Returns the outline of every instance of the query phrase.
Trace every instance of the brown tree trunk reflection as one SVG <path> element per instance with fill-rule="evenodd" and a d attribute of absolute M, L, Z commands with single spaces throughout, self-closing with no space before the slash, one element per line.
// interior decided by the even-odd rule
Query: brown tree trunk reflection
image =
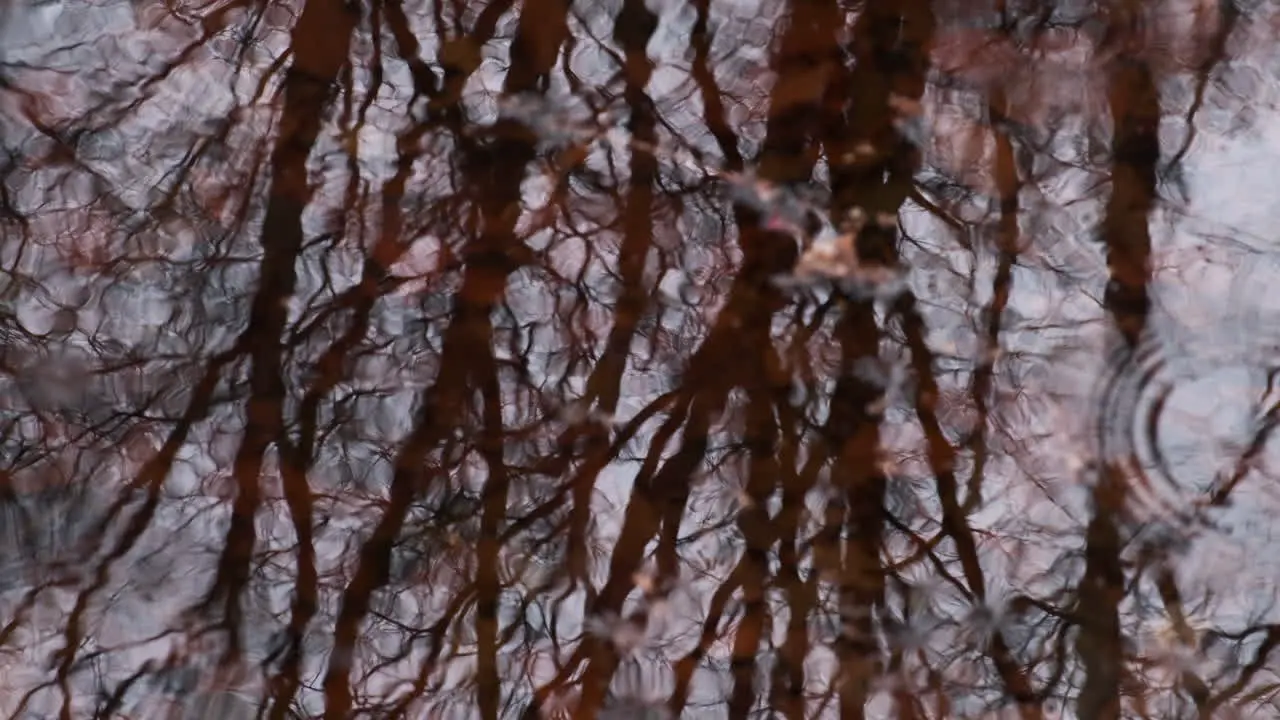
<path fill-rule="evenodd" d="M 1113 126 L 1111 192 L 1101 230 L 1110 276 L 1103 301 L 1129 349 L 1136 349 L 1145 328 L 1150 305 L 1148 286 L 1151 276 L 1151 241 L 1148 228 L 1155 201 L 1157 164 L 1160 154 L 1158 133 L 1160 113 L 1159 95 L 1147 61 L 1122 51 L 1110 69 L 1108 95 Z M 1076 610 L 1080 625 L 1076 646 L 1084 669 L 1084 680 L 1077 703 L 1078 715 L 1105 720 L 1121 716 L 1122 683 L 1125 675 L 1120 612 L 1126 581 L 1121 557 L 1124 541 L 1123 520 L 1129 496 L 1129 483 L 1134 481 L 1119 464 L 1108 463 L 1103 466 L 1092 492 L 1093 515 L 1085 532 L 1085 571 L 1078 590 Z M 1120 39 L 1135 31 L 1140 6 L 1134 2 L 1123 3 L 1111 31 Z"/>
<path fill-rule="evenodd" d="M 432 453 L 449 436 L 472 396 L 470 381 L 480 382 L 483 403 L 492 403 L 492 326 L 489 317 L 504 293 L 507 277 L 519 267 L 524 251 L 515 234 L 523 172 L 534 156 L 533 139 L 520 123 L 503 120 L 494 127 L 492 137 L 459 140 L 464 144 L 463 169 L 477 206 L 468 229 L 472 234 L 460 253 L 464 269 L 451 320 L 443 340 L 439 372 L 433 386 L 423 393 L 420 419 L 396 456 L 386 511 L 359 553 L 357 569 L 342 598 L 334 634 L 334 648 L 324 677 L 325 718 L 345 718 L 352 708 L 351 673 L 358 633 L 369 612 L 373 595 L 387 583 L 392 553 L 415 497 L 434 480 Z M 564 6 L 556 0 L 525 5 L 513 45 L 503 94 L 514 97 L 544 86 L 564 37 Z M 478 551 L 476 621 L 478 642 L 477 700 L 482 718 L 496 718 L 501 697 L 497 674 L 496 615 L 500 590 L 497 575 L 498 540 L 494 531 Z M 486 458 L 492 474 L 484 481 L 482 523 L 492 531 L 506 503 L 508 479 L 492 449 L 501 424 L 488 409 L 484 414 Z"/>
<path fill-rule="evenodd" d="M 263 253 L 259 271 L 259 288 L 251 306 L 249 324 L 243 336 L 251 356 L 250 390 L 245 431 L 232 468 L 237 492 L 216 577 L 207 604 L 221 598 L 231 644 L 229 654 L 234 660 L 239 653 L 242 616 L 240 604 L 251 573 L 253 553 L 257 538 L 256 519 L 261 497 L 260 477 L 267 447 L 277 443 L 282 466 L 296 461 L 278 441 L 284 438 L 284 403 L 286 393 L 282 365 L 289 308 L 297 280 L 296 264 L 303 244 L 302 214 L 313 196 L 307 176 L 307 162 L 321 130 L 325 108 L 333 96 L 340 70 L 345 66 L 357 13 L 339 0 L 309 0 L 292 33 L 294 60 L 284 79 L 284 103 L 272 163 L 271 187 L 261 238 Z M 313 574 L 309 534 L 304 531 L 299 539 L 299 579 Z M 297 467 L 291 467 L 283 473 L 292 483 L 290 492 L 304 492 L 296 485 L 302 477 Z"/>

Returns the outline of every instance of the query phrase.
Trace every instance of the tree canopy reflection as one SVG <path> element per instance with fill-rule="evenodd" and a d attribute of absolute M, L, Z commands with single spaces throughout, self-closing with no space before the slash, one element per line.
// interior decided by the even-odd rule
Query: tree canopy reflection
<path fill-rule="evenodd" d="M 401 0 L 24 2 L 0 9 L 0 711 L 8 717 L 548 717 L 1020 718 L 1261 717 L 1277 712 L 1275 580 L 1270 440 L 1278 421 L 1274 287 L 1280 264 L 1249 175 L 1280 148 L 1261 115 L 1272 107 L 1275 9 L 1234 0 L 961 3 L 939 0 L 405 2 Z"/>

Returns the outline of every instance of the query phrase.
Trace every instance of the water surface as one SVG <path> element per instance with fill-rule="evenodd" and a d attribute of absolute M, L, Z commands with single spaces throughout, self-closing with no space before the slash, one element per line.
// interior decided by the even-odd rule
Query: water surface
<path fill-rule="evenodd" d="M 957 2 L 946 0 L 274 1 L 20 0 L 0 10 L 0 714 L 15 718 L 1083 718 L 1279 717 L 1275 431 L 1280 424 L 1280 246 L 1276 239 L 1278 14 L 1270 4 L 1228 0 Z"/>

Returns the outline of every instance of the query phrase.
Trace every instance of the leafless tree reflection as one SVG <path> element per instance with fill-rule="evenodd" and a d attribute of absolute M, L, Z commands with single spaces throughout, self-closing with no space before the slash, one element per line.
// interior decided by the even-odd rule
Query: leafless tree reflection
<path fill-rule="evenodd" d="M 0 705 L 7 717 L 477 717 L 983 718 L 1264 717 L 1276 714 L 1273 650 L 1280 640 L 1270 525 L 1278 312 L 1268 291 L 1280 276 L 1266 191 L 1276 12 L 1266 4 L 1191 0 L 955 3 L 948 0 L 428 3 L 390 1 L 25 2 L 0 9 Z"/>

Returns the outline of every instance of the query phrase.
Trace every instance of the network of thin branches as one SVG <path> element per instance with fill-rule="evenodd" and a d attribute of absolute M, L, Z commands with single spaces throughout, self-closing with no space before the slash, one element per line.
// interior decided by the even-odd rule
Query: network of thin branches
<path fill-rule="evenodd" d="M 1082 718 L 1265 717 L 1280 713 L 1274 648 L 1280 641 L 1270 435 L 1280 423 L 1272 293 L 1280 271 L 1268 196 L 1280 11 L 1243 0 L 601 0 L 63 0 L 12 0 L 0 8 L 0 707 L 3 717 L 402 718 Z"/>

